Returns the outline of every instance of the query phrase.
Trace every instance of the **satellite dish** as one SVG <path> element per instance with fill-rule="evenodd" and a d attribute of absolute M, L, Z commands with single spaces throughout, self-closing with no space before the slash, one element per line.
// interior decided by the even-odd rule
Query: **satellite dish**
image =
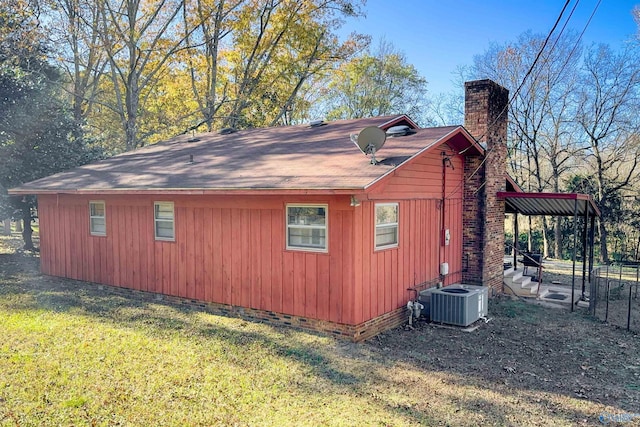
<path fill-rule="evenodd" d="M 351 135 L 351 139 L 365 155 L 371 155 L 371 164 L 376 164 L 375 153 L 381 148 L 382 148 L 386 140 L 386 135 L 383 130 L 375 126 L 365 127 L 358 135 Z"/>

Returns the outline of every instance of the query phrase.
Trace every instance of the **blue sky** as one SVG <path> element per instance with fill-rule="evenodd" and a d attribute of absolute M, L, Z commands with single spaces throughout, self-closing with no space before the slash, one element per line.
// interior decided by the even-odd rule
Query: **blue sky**
<path fill-rule="evenodd" d="M 484 53 L 492 42 L 502 43 L 516 40 L 517 36 L 528 30 L 546 35 L 551 29 L 564 5 L 564 0 L 406 0 L 368 0 L 365 9 L 367 17 L 348 20 L 342 30 L 345 35 L 353 31 L 373 36 L 372 47 L 376 47 L 380 39 L 384 39 L 405 53 L 408 62 L 414 65 L 429 82 L 428 88 L 431 95 L 453 90 L 452 75 L 458 65 L 471 65 L 475 55 Z M 636 34 L 637 26 L 631 14 L 632 9 L 640 1 L 618 0 L 602 0 L 583 37 L 583 43 L 604 42 L 616 49 Z M 574 5 L 579 3 L 567 27 L 581 33 L 599 0 L 572 0 L 562 18 L 567 18 Z"/>

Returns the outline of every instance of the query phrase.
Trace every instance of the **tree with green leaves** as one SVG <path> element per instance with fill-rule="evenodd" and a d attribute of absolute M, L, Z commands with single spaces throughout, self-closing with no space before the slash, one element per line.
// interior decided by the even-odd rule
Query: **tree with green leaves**
<path fill-rule="evenodd" d="M 240 128 L 289 124 L 297 117 L 305 116 L 305 102 L 298 102 L 306 84 L 315 76 L 323 77 L 335 64 L 346 60 L 363 47 L 363 40 L 355 34 L 342 44 L 333 31 L 342 24 L 341 18 L 345 16 L 357 16 L 359 12 L 358 0 L 249 0 L 239 11 L 232 25 L 234 49 L 225 51 L 228 70 L 226 81 L 227 92 L 221 95 L 226 102 L 220 111 L 224 117 L 222 121 L 224 127 Z"/>
<path fill-rule="evenodd" d="M 407 62 L 405 56 L 390 43 L 382 42 L 375 53 L 366 52 L 339 66 L 334 72 L 331 80 L 323 96 L 326 112 L 326 118 L 333 119 L 359 118 L 395 114 L 407 114 L 415 120 L 421 122 L 428 103 L 427 98 L 427 80 L 421 76 L 415 67 Z"/>
<path fill-rule="evenodd" d="M 4 112 L 0 117 L 0 189 L 2 193 L 0 203 L 0 217 L 16 216 L 24 221 L 23 235 L 26 250 L 34 249 L 31 234 L 32 210 L 35 206 L 35 199 L 31 197 L 8 197 L 5 190 L 18 185 L 96 159 L 100 152 L 87 146 L 83 140 L 74 137 L 76 124 L 70 111 L 60 99 L 60 72 L 47 61 L 47 49 L 33 9 L 26 1 L 10 0 L 0 6 L 0 110 Z"/>
<path fill-rule="evenodd" d="M 104 77 L 107 62 L 100 38 L 100 15 L 97 0 L 40 0 L 40 7 L 46 7 L 47 21 L 51 23 L 48 31 L 53 52 L 57 59 L 56 64 L 64 73 L 63 87 L 70 103 L 74 119 L 77 124 L 77 136 L 81 137 L 88 118 L 99 99 L 100 80 Z"/>

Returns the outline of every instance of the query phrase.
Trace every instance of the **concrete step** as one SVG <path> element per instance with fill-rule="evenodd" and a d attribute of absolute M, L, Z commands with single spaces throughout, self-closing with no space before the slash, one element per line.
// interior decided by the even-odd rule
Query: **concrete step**
<path fill-rule="evenodd" d="M 534 279 L 530 278 L 529 279 L 525 285 L 522 287 L 529 288 L 536 286 L 536 287 L 538 286 L 538 282 L 533 280 Z"/>
<path fill-rule="evenodd" d="M 524 288 L 528 288 L 531 283 L 532 283 L 531 278 L 532 277 L 527 276 L 523 276 L 517 280 L 513 281 L 518 284 L 519 287 Z"/>
<path fill-rule="evenodd" d="M 522 279 L 523 275 L 523 271 L 522 270 L 518 270 L 514 272 L 512 276 L 511 276 L 514 281 L 518 281 L 518 280 Z"/>
<path fill-rule="evenodd" d="M 520 282 L 516 281 L 516 282 L 512 281 L 511 278 L 506 277 L 503 281 L 506 286 L 505 289 L 507 293 L 512 293 L 521 296 L 526 297 L 531 296 L 535 296 L 537 291 L 538 285 L 536 282 L 532 287 L 522 287 Z M 531 286 L 528 282 L 527 284 Z"/>

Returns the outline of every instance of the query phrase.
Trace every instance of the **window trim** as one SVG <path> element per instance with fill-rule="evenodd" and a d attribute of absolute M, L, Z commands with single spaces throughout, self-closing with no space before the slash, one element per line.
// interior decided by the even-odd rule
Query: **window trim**
<path fill-rule="evenodd" d="M 104 200 L 89 200 L 89 230 L 91 235 L 96 236 L 107 236 L 106 208 L 106 204 Z M 104 227 L 105 231 L 103 232 L 93 231 L 93 218 L 102 218 L 104 221 Z M 102 204 L 104 215 L 100 216 L 92 215 L 92 205 L 96 204 Z"/>
<path fill-rule="evenodd" d="M 154 236 L 156 241 L 175 241 L 175 206 L 174 202 L 170 201 L 154 201 L 153 210 L 154 224 Z M 172 237 L 168 237 L 158 236 L 157 232 L 158 230 L 157 226 L 158 222 L 171 222 L 172 228 Z M 155 209 L 160 205 L 170 205 L 172 210 L 172 216 L 171 220 L 167 219 L 159 219 L 156 215 L 157 210 Z"/>
<path fill-rule="evenodd" d="M 387 202 L 383 203 L 374 203 L 374 215 L 373 219 L 374 227 L 374 251 L 377 251 L 399 247 L 399 242 L 400 238 L 399 227 L 400 215 L 399 202 Z M 377 224 L 377 208 L 385 206 L 396 206 L 397 216 L 396 222 L 390 223 Z M 387 244 L 382 246 L 378 246 L 377 239 L 377 232 L 379 228 L 392 227 L 390 226 L 395 226 L 396 230 L 396 242 L 391 244 Z"/>
<path fill-rule="evenodd" d="M 284 210 L 285 218 L 285 245 L 287 250 L 320 253 L 328 253 L 329 249 L 329 217 L 328 204 L 308 203 L 287 203 Z M 289 245 L 289 231 L 291 226 L 299 228 L 320 229 L 325 229 L 325 248 L 319 248 L 295 246 Z M 302 226 L 295 224 L 289 224 L 289 208 L 324 208 L 325 212 L 325 222 L 324 226 Z"/>

